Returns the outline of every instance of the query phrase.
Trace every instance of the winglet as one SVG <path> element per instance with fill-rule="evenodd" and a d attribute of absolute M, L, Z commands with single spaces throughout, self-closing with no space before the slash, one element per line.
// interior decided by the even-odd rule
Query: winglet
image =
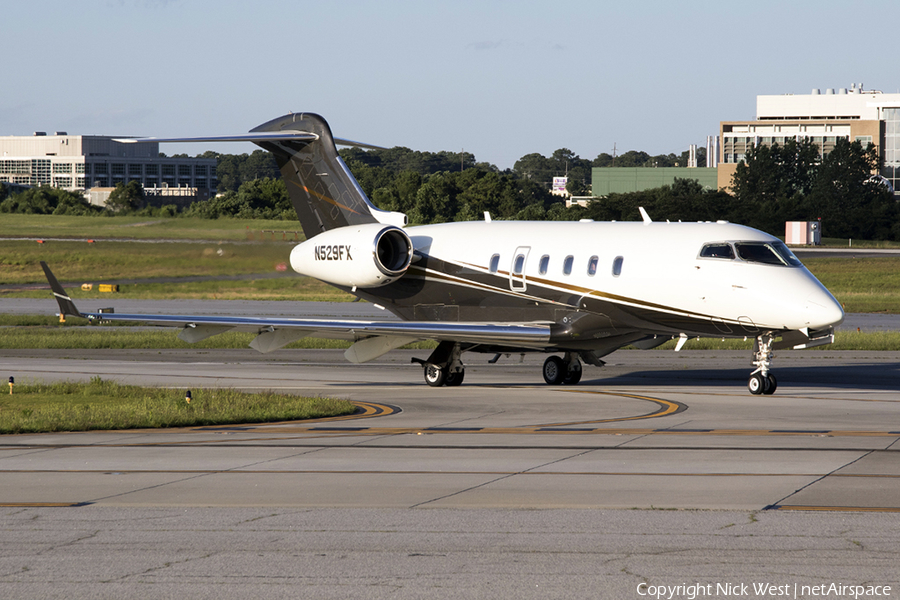
<path fill-rule="evenodd" d="M 58 281 L 45 261 L 39 261 L 44 271 L 53 293 L 58 303 L 60 309 L 60 313 L 63 317 L 69 315 L 83 317 L 74 304 L 72 300 L 67 294 L 65 290 Z"/>

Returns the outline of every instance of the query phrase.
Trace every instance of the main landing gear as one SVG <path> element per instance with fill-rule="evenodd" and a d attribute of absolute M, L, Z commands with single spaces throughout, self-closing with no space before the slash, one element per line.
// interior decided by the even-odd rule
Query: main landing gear
<path fill-rule="evenodd" d="M 770 333 L 766 333 L 758 336 L 754 342 L 754 348 L 753 363 L 757 368 L 751 375 L 748 381 L 748 388 L 751 394 L 758 395 L 762 394 L 767 395 L 773 394 L 777 388 L 777 381 L 774 375 L 769 372 L 769 367 L 774 355 L 772 348 L 776 337 Z"/>
<path fill-rule="evenodd" d="M 460 386 L 464 380 L 465 368 L 460 358 L 461 352 L 460 343 L 442 341 L 426 360 L 411 358 L 412 362 L 417 363 L 423 366 L 424 378 L 427 384 L 432 387 L 451 386 Z"/>
<path fill-rule="evenodd" d="M 444 367 L 431 363 L 423 363 L 424 371 L 424 377 L 427 384 L 432 387 L 449 386 L 457 386 L 461 385 L 464 379 L 465 372 L 464 367 L 460 366 L 458 371 L 453 372 L 449 371 L 450 366 Z"/>
<path fill-rule="evenodd" d="M 545 382 L 550 385 L 557 385 L 561 384 L 574 385 L 580 381 L 582 376 L 582 364 L 577 354 L 570 352 L 566 352 L 563 358 L 554 355 L 547 358 L 543 364 L 542 373 Z"/>

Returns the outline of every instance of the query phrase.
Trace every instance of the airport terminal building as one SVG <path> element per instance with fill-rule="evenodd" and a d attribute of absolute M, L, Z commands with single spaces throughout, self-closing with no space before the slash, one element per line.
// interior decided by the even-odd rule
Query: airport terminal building
<path fill-rule="evenodd" d="M 0 182 L 28 186 L 46 185 L 67 190 L 87 192 L 92 188 L 113 188 L 119 183 L 139 182 L 146 189 L 148 197 L 183 196 L 185 189 L 193 190 L 192 196 L 203 200 L 215 193 L 218 183 L 216 176 L 217 159 L 159 157 L 159 143 L 130 144 L 119 142 L 110 136 L 75 135 L 59 132 L 49 135 L 43 132 L 37 132 L 30 136 L 0 136 Z M 181 188 L 181 194 L 169 194 L 174 188 Z"/>
<path fill-rule="evenodd" d="M 888 94 L 875 90 L 864 90 L 862 84 L 853 84 L 850 89 L 829 89 L 824 92 L 815 88 L 809 95 L 758 95 L 756 121 L 729 121 L 720 123 L 721 161 L 718 166 L 718 188 L 730 188 L 737 164 L 743 160 L 751 147 L 758 144 L 784 143 L 786 139 L 808 138 L 818 145 L 822 155 L 827 154 L 839 138 L 874 144 L 883 160 L 882 175 L 889 181 L 896 193 L 900 186 L 900 114 L 900 94 Z"/>

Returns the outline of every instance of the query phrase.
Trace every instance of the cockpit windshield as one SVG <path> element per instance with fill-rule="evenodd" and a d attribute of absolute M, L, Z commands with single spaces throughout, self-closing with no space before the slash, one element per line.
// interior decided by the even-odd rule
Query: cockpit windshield
<path fill-rule="evenodd" d="M 774 242 L 736 242 L 734 245 L 737 251 L 739 258 L 748 262 L 760 263 L 773 265 L 786 266 L 800 266 L 802 264 L 783 242 L 778 241 Z"/>
<path fill-rule="evenodd" d="M 703 245 L 699 254 L 699 258 L 708 258 L 728 260 L 739 258 L 744 261 L 748 262 L 782 266 L 801 266 L 802 264 L 784 243 L 779 241 L 771 242 L 738 241 L 734 242 L 711 242 Z"/>

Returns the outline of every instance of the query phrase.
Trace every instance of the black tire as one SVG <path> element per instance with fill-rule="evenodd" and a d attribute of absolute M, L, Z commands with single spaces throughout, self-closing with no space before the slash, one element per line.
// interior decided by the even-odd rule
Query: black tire
<path fill-rule="evenodd" d="M 432 387 L 440 387 L 445 385 L 446 377 L 446 369 L 434 364 L 429 363 L 424 366 L 424 377 L 427 384 Z"/>
<path fill-rule="evenodd" d="M 557 385 L 563 382 L 567 374 L 567 365 L 560 357 L 554 356 L 550 356 L 545 361 L 543 365 L 542 372 L 543 377 L 546 383 L 550 385 Z"/>
<path fill-rule="evenodd" d="M 755 372 L 748 381 L 748 388 L 751 394 L 755 395 L 759 395 L 763 393 L 765 389 L 767 380 L 763 378 L 761 374 Z"/>
<path fill-rule="evenodd" d="M 446 374 L 445 383 L 446 386 L 460 386 L 464 380 L 465 370 L 460 371 L 455 373 L 453 372 L 449 372 Z"/>
<path fill-rule="evenodd" d="M 764 388 L 763 394 L 768 395 L 774 394 L 777 388 L 777 380 L 774 375 L 770 373 L 767 377 L 767 381 L 768 385 Z"/>
<path fill-rule="evenodd" d="M 575 368 L 569 369 L 563 381 L 563 383 L 567 385 L 575 385 L 579 383 L 582 377 L 582 366 L 580 362 L 575 363 Z"/>

